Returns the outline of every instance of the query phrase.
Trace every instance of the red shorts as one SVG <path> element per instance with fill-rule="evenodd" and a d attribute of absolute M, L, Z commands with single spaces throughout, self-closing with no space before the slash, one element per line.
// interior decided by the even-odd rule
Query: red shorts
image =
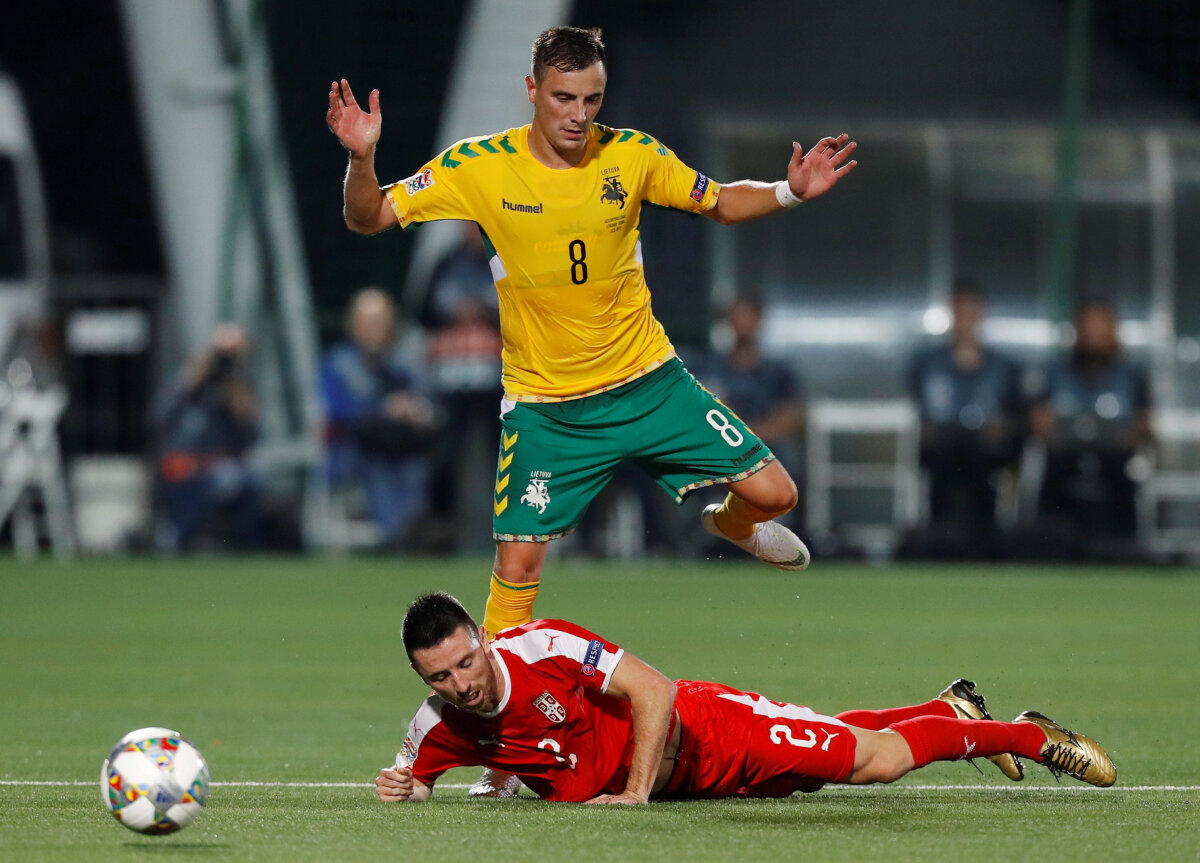
<path fill-rule="evenodd" d="M 826 782 L 841 782 L 852 772 L 856 747 L 856 738 L 845 723 L 802 706 L 769 700 L 758 694 L 743 692 L 718 683 L 676 680 L 677 694 L 675 705 L 682 727 L 679 755 L 670 780 L 659 796 L 719 798 L 732 796 L 763 797 L 787 796 L 797 790 L 814 791 Z"/>

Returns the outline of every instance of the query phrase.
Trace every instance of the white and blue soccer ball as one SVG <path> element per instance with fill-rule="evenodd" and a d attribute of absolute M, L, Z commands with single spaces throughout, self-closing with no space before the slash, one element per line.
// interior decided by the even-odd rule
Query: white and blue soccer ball
<path fill-rule="evenodd" d="M 129 732 L 115 745 L 102 767 L 101 788 L 105 803 L 116 819 L 126 827 L 140 833 L 157 835 L 175 832 L 190 824 L 205 806 L 210 776 L 206 762 L 196 747 L 176 731 L 158 727 L 148 727 Z"/>

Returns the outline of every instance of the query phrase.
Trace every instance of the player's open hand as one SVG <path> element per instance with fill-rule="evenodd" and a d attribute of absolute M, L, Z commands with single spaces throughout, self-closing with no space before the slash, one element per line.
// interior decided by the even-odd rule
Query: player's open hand
<path fill-rule="evenodd" d="M 401 767 L 382 768 L 375 782 L 377 795 L 383 802 L 406 801 L 412 797 L 415 789 L 412 769 Z"/>
<path fill-rule="evenodd" d="M 617 795 L 600 795 L 585 802 L 589 804 L 630 805 L 638 805 L 648 803 L 648 798 L 627 791 Z"/>
<path fill-rule="evenodd" d="M 827 191 L 839 180 L 854 169 L 858 162 L 849 158 L 857 148 L 856 142 L 850 141 L 847 134 L 843 133 L 836 137 L 824 137 L 805 155 L 799 142 L 793 142 L 793 154 L 788 166 L 788 182 L 792 193 L 805 200 L 817 197 Z"/>
<path fill-rule="evenodd" d="M 379 91 L 373 89 L 369 95 L 368 110 L 364 111 L 357 102 L 346 79 L 332 82 L 329 94 L 329 106 L 326 117 L 327 125 L 343 145 L 353 156 L 362 157 L 377 143 L 381 135 L 381 119 Z"/>

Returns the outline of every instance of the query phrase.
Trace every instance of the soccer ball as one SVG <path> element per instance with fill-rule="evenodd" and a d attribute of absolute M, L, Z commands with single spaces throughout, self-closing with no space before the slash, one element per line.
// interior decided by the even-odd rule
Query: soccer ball
<path fill-rule="evenodd" d="M 101 789 L 105 802 L 115 818 L 126 827 L 137 832 L 154 835 L 172 833 L 188 825 L 197 817 L 205 803 L 209 781 L 208 767 L 200 752 L 178 732 L 161 727 L 147 727 L 130 732 L 116 744 L 102 766 Z"/>

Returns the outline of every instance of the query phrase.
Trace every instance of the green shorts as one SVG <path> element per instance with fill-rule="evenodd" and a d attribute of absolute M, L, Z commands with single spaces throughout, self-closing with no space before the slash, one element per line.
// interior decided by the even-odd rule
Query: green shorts
<path fill-rule="evenodd" d="M 769 449 L 738 417 L 702 386 L 676 357 L 648 374 L 607 392 L 568 401 L 547 403 L 503 401 L 502 430 L 494 499 L 493 537 L 500 541 L 545 541 L 573 532 L 592 501 L 606 485 L 623 459 L 634 460 L 680 503 L 693 489 L 745 479 L 775 459 Z"/>

